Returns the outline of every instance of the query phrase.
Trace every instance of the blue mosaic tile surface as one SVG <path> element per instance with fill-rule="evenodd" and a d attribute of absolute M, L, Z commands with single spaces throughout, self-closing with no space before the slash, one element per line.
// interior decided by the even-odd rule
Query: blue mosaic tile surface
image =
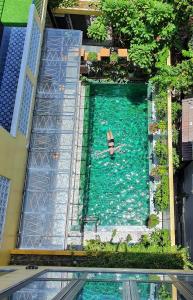
<path fill-rule="evenodd" d="M 25 36 L 26 28 L 19 28 L 11 27 L 10 30 L 10 34 L 9 38 L 5 43 L 5 48 L 7 48 L 7 53 L 5 56 L 5 50 L 4 48 L 4 60 L 2 59 L 4 65 L 3 72 L 0 85 L 0 125 L 8 131 L 10 131 L 13 113 L 16 94 L 19 75 L 21 62 L 23 51 Z M 6 41 L 6 35 L 5 38 Z"/>
<path fill-rule="evenodd" d="M 8 49 L 10 36 L 11 30 L 11 28 L 9 27 L 4 27 L 3 31 L 2 42 L 1 40 L 0 51 L 0 82 L 2 81 L 2 77 L 5 65 L 6 57 Z"/>

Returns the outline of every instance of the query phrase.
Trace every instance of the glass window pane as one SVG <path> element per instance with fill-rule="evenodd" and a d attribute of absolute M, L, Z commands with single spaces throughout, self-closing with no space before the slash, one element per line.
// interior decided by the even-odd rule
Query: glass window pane
<path fill-rule="evenodd" d="M 76 298 L 76 300 L 88 300 L 86 299 L 93 300 L 104 300 L 102 299 L 109 300 L 119 300 L 123 299 L 123 285 L 122 283 L 110 282 L 89 282 L 85 284 L 83 288 L 79 294 Z"/>
<path fill-rule="evenodd" d="M 31 283 L 30 283 L 24 287 L 17 291 L 12 294 L 11 297 L 12 300 L 50 300 L 57 295 L 60 291 L 62 289 L 66 286 L 67 286 L 69 282 L 67 281 L 62 282 L 60 281 L 54 282 L 56 281 L 35 281 Z"/>

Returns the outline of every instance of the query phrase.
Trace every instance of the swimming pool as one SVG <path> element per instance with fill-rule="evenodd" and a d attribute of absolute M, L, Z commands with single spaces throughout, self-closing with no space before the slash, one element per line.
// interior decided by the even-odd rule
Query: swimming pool
<path fill-rule="evenodd" d="M 86 187 L 84 191 L 84 215 L 88 218 L 99 218 L 99 225 L 106 226 L 144 225 L 149 214 L 149 174 L 148 151 L 148 127 L 147 104 L 146 96 L 147 92 L 147 86 L 143 83 L 131 83 L 126 85 L 108 84 L 93 84 L 90 86 L 89 109 L 89 129 L 87 169 L 87 176 Z M 102 152 L 108 149 L 106 136 L 108 129 L 112 131 L 115 142 L 115 147 L 120 145 L 120 149 L 115 154 L 113 160 L 110 156 L 108 152 Z"/>

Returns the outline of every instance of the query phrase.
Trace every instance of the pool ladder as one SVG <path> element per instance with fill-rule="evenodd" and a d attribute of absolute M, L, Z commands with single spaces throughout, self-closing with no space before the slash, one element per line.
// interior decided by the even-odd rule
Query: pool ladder
<path fill-rule="evenodd" d="M 97 232 L 97 228 L 99 221 L 99 217 L 91 216 L 87 217 L 84 217 L 82 220 L 83 225 L 89 223 L 95 223 L 95 232 Z"/>

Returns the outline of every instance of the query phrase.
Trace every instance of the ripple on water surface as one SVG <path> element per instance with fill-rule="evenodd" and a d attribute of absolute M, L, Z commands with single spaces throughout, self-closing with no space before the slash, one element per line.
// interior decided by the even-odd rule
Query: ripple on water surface
<path fill-rule="evenodd" d="M 149 213 L 149 207 L 148 146 L 147 108 L 146 93 L 146 85 L 141 84 L 115 85 L 92 85 L 90 101 L 93 118 L 90 120 L 92 127 L 90 146 L 90 172 L 88 196 L 89 196 L 88 207 L 88 216 L 97 216 L 100 220 L 100 225 L 144 225 Z M 122 144 L 121 151 L 116 153 L 112 160 L 107 152 L 101 155 L 97 155 L 98 152 L 107 149 L 107 145 L 106 134 L 108 130 L 112 131 L 115 141 L 115 147 Z"/>

